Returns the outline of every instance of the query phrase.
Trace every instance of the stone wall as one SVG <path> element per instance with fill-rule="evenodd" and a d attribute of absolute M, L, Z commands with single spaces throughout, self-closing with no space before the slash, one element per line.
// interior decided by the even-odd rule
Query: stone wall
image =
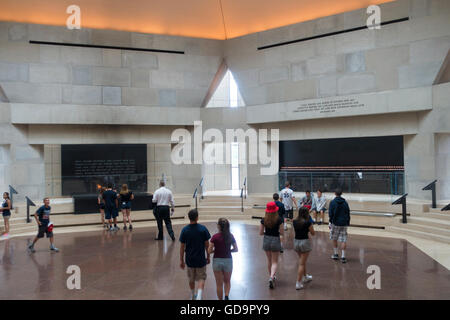
<path fill-rule="evenodd" d="M 409 17 L 408 21 L 382 26 L 380 30 L 361 30 L 257 51 L 258 47 L 362 26 L 366 24 L 367 14 L 365 9 L 358 10 L 257 33 L 229 40 L 225 43 L 225 59 L 235 78 L 246 105 L 254 105 L 344 95 L 427 86 L 432 86 L 450 46 L 450 2 L 446 0 L 399 0 L 381 5 L 381 17 L 383 21 Z"/>
<path fill-rule="evenodd" d="M 200 107 L 209 87 L 222 59 L 222 41 L 212 40 L 92 29 L 70 30 L 63 27 L 0 22 L 0 84 L 11 102 L 52 104 L 109 105 L 184 107 Z M 176 54 L 65 46 L 29 44 L 28 40 L 56 42 L 68 42 L 95 45 L 101 45 L 185 51 L 185 55 Z"/>

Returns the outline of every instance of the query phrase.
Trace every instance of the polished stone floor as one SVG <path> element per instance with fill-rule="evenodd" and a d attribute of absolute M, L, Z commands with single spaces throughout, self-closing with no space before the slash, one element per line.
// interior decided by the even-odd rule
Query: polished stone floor
<path fill-rule="evenodd" d="M 188 299 L 190 294 L 187 282 L 186 272 L 179 268 L 179 243 L 170 240 L 154 241 L 155 228 L 136 228 L 131 232 L 121 230 L 113 234 L 102 231 L 58 234 L 54 237 L 61 252 L 52 254 L 48 249 L 48 239 L 41 239 L 36 246 L 36 253 L 30 255 L 26 249 L 27 237 L 14 238 L 0 243 L 0 299 Z M 265 253 L 261 250 L 262 237 L 258 235 L 258 226 L 233 221 L 232 230 L 239 247 L 239 252 L 234 254 L 234 267 L 230 299 L 450 299 L 450 271 L 405 240 L 357 235 L 349 235 L 349 245 L 347 252 L 348 264 L 343 264 L 330 259 L 332 248 L 326 232 L 318 232 L 313 239 L 314 249 L 307 264 L 309 272 L 315 279 L 300 291 L 295 290 L 297 255 L 292 249 L 292 231 L 285 240 L 285 252 L 281 254 L 277 285 L 273 291 L 269 289 L 267 283 L 268 278 Z M 69 265 L 78 265 L 81 270 L 81 290 L 67 290 L 66 280 L 70 276 L 66 271 Z M 381 290 L 369 290 L 366 284 L 368 276 L 367 267 L 371 265 L 378 265 L 381 270 Z M 208 276 L 204 299 L 215 299 L 215 284 L 212 268 L 208 265 Z M 212 235 L 216 232 L 215 223 L 205 223 Z M 175 233 L 179 235 L 182 225 L 174 225 Z"/>

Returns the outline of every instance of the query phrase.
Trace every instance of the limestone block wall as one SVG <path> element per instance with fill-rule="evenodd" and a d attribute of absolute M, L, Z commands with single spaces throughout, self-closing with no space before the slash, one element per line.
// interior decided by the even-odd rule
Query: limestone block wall
<path fill-rule="evenodd" d="M 199 107 L 218 68 L 222 59 L 222 41 L 213 40 L 91 29 L 69 30 L 64 27 L 0 22 L 0 84 L 11 102 L 54 104 L 154 106 L 176 107 Z M 141 48 L 151 48 L 184 51 L 183 55 L 177 54 L 146 52 L 109 49 L 30 44 L 28 40 L 58 42 L 65 42 Z"/>
<path fill-rule="evenodd" d="M 438 178 L 438 198 L 441 199 L 450 201 L 450 133 L 445 134 L 438 134 L 435 136 L 436 146 L 436 170 L 438 173 L 437 180 Z"/>
<path fill-rule="evenodd" d="M 380 30 L 361 30 L 257 51 L 258 47 L 362 26 L 366 24 L 367 14 L 365 9 L 358 10 L 257 33 L 229 40 L 225 44 L 225 59 L 235 78 L 246 105 L 255 105 L 332 96 L 344 95 L 432 85 L 450 47 L 450 2 L 446 0 L 399 0 L 381 5 L 381 17 L 383 21 L 409 17 L 409 21 L 382 26 Z"/>

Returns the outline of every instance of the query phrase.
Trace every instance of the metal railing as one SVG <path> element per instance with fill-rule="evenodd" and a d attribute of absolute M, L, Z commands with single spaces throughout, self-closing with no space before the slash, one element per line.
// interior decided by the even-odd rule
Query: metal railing
<path fill-rule="evenodd" d="M 401 195 L 405 193 L 405 177 L 403 171 L 382 172 L 366 171 L 361 172 L 351 171 L 280 171 L 278 177 L 280 190 L 283 188 L 286 181 L 290 181 L 294 191 L 314 190 L 321 189 L 325 192 L 330 192 L 339 187 L 344 193 L 371 193 L 382 194 Z"/>
<path fill-rule="evenodd" d="M 203 198 L 203 181 L 204 181 L 203 177 L 202 177 L 198 185 L 195 189 L 193 195 L 193 199 L 195 199 L 195 208 L 198 209 L 198 192 L 199 188 L 201 190 L 200 197 L 201 201 Z"/>
<path fill-rule="evenodd" d="M 436 184 L 437 180 L 434 180 L 434 181 L 430 183 L 421 190 L 431 190 L 432 194 L 432 208 L 437 208 L 436 199 Z"/>
<path fill-rule="evenodd" d="M 240 199 L 241 197 L 241 211 L 243 214 L 244 210 L 244 197 L 246 200 L 247 196 L 247 189 L 246 182 L 246 178 L 245 176 L 243 186 L 241 188 Z"/>

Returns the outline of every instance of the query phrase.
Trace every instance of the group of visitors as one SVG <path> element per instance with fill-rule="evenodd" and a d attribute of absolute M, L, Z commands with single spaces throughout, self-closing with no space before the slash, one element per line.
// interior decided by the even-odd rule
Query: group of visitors
<path fill-rule="evenodd" d="M 274 193 L 273 201 L 266 203 L 265 216 L 261 219 L 259 233 L 263 238 L 262 247 L 266 254 L 269 277 L 269 288 L 274 289 L 277 277 L 279 255 L 283 252 L 282 239 L 290 221 L 294 232 L 294 240 L 293 247 L 298 256 L 299 262 L 296 283 L 296 290 L 303 289 L 305 284 L 312 281 L 313 277 L 307 273 L 306 263 L 312 248 L 311 236 L 315 236 L 314 223 L 323 224 L 326 210 L 326 200 L 320 189 L 317 193 L 317 197 L 312 196 L 310 191 L 306 191 L 305 196 L 297 203 L 288 181 L 280 194 Z M 229 299 L 230 290 L 233 267 L 232 252 L 238 252 L 236 240 L 230 230 L 230 222 L 224 218 L 220 218 L 217 223 L 218 232 L 212 237 L 206 227 L 198 223 L 198 209 L 193 209 L 188 212 L 189 224 L 182 229 L 179 239 L 180 243 L 180 269 L 187 269 L 188 280 L 192 299 L 201 300 L 207 275 L 206 267 L 210 262 L 210 257 L 213 253 L 212 266 L 216 282 L 218 299 Z M 102 189 L 98 198 L 99 209 L 102 214 L 102 222 L 107 230 L 118 231 L 117 223 L 118 209 L 122 209 L 124 229 L 132 229 L 131 212 L 131 203 L 135 196 L 124 183 L 119 194 L 110 185 Z M 332 260 L 339 260 L 343 263 L 347 262 L 345 254 L 347 238 L 347 228 L 350 222 L 350 210 L 347 202 L 342 196 L 342 191 L 337 189 L 328 209 L 330 236 L 333 246 Z M 160 181 L 160 187 L 153 195 L 154 212 L 158 227 L 158 234 L 155 240 L 163 240 L 163 221 L 173 242 L 175 238 L 170 218 L 174 211 L 174 203 L 172 191 L 165 187 L 165 181 Z M 50 198 L 44 198 L 44 204 L 38 208 L 34 216 L 38 226 L 38 234 L 28 246 L 29 252 L 35 252 L 34 246 L 38 240 L 46 235 L 50 242 L 50 250 L 56 252 L 60 250 L 54 246 L 53 225 L 50 221 Z M 9 195 L 6 191 L 3 195 L 4 200 L 0 209 L 5 220 L 6 233 L 10 230 L 6 223 L 10 215 L 11 203 Z M 294 209 L 299 211 L 294 220 Z M 339 256 L 338 242 L 340 243 L 341 255 Z M 314 219 L 310 216 L 310 212 L 314 215 Z M 318 215 L 321 219 L 317 223 Z"/>
<path fill-rule="evenodd" d="M 117 193 L 117 190 L 113 190 L 112 184 L 108 184 L 106 188 L 102 187 L 98 196 L 97 201 L 101 215 L 102 225 L 109 231 L 115 231 L 119 230 L 117 223 L 117 218 L 119 214 L 119 210 L 121 210 L 123 217 L 123 230 L 131 230 L 133 229 L 131 217 L 131 204 L 134 199 L 134 196 L 131 190 L 129 190 L 127 184 L 123 184 L 119 193 Z"/>
<path fill-rule="evenodd" d="M 276 192 L 273 196 L 274 201 L 267 203 L 264 217 L 261 221 L 260 230 L 259 234 L 264 236 L 263 243 L 263 249 L 266 253 L 268 266 L 269 278 L 269 288 L 274 289 L 275 285 L 279 254 L 283 252 L 282 241 L 284 233 L 287 229 L 287 223 L 291 219 L 294 232 L 294 249 L 297 253 L 299 258 L 299 265 L 296 286 L 297 290 L 303 289 L 305 283 L 312 281 L 312 276 L 306 273 L 306 264 L 309 254 L 312 250 L 312 246 L 310 237 L 315 235 L 315 231 L 313 225 L 316 223 L 320 225 L 324 222 L 324 217 L 326 200 L 320 189 L 317 192 L 317 197 L 312 197 L 310 190 L 306 191 L 306 194 L 297 205 L 298 213 L 297 217 L 293 220 L 293 212 L 296 201 L 289 182 L 287 182 L 284 189 L 280 192 L 282 201 L 279 201 L 280 197 Z M 350 223 L 350 211 L 348 203 L 342 196 L 342 191 L 338 188 L 335 192 L 335 198 L 330 202 L 329 211 L 329 219 L 330 239 L 333 244 L 333 253 L 330 257 L 334 260 L 339 260 L 338 242 L 340 243 L 341 253 L 340 259 L 343 264 L 347 262 L 345 253 L 347 238 L 347 228 Z M 320 215 L 320 221 L 317 223 L 317 215 Z M 314 219 L 310 216 L 310 212 L 314 214 Z"/>

